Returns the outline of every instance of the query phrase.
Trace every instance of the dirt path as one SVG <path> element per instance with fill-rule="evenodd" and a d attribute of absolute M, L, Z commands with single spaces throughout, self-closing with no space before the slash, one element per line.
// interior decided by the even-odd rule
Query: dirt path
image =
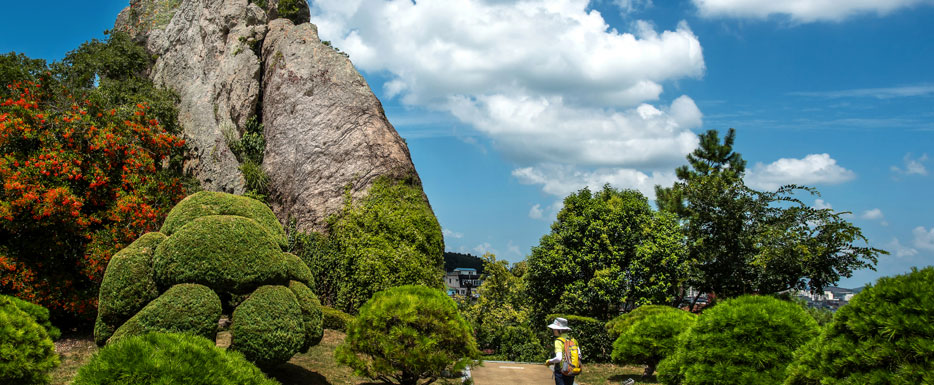
<path fill-rule="evenodd" d="M 554 383 L 552 376 L 552 368 L 539 364 L 525 364 L 509 362 L 487 361 L 482 366 L 471 368 L 471 375 L 475 385 L 545 385 Z"/>

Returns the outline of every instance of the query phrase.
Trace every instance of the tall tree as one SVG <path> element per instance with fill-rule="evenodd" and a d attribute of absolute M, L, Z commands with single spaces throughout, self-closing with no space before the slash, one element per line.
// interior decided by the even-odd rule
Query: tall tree
<path fill-rule="evenodd" d="M 573 314 L 607 320 L 621 312 L 643 304 L 672 302 L 677 295 L 677 290 L 685 265 L 684 238 L 677 223 L 672 216 L 655 213 L 642 193 L 632 190 L 618 190 L 607 185 L 595 193 L 586 188 L 565 198 L 564 207 L 551 227 L 551 232 L 545 235 L 529 257 L 526 277 L 527 293 L 536 314 L 560 313 Z"/>
<path fill-rule="evenodd" d="M 675 170 L 679 180 L 671 187 L 656 186 L 657 202 L 660 209 L 677 214 L 684 226 L 692 268 L 686 283 L 701 293 L 714 293 L 722 298 L 752 293 L 769 293 L 808 287 L 817 291 L 860 268 L 872 268 L 882 250 L 855 244 L 867 242 L 859 228 L 842 218 L 842 213 L 811 208 L 793 196 L 796 192 L 803 191 L 818 194 L 812 187 L 786 186 L 774 192 L 759 192 L 744 185 L 745 161 L 733 148 L 736 132 L 731 128 L 721 144 L 717 131 L 711 130 L 701 135 L 699 148 L 687 156 L 689 164 Z"/>

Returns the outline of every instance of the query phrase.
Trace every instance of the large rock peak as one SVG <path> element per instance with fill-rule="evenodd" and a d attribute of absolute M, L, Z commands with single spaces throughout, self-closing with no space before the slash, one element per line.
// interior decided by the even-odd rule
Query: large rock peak
<path fill-rule="evenodd" d="M 323 230 L 327 216 L 340 210 L 346 187 L 357 197 L 365 193 L 376 178 L 386 176 L 396 179 L 410 178 L 420 184 L 406 145 L 386 118 L 380 102 L 346 56 L 320 41 L 316 27 L 309 23 L 307 4 L 302 0 L 134 0 L 118 17 L 115 29 L 127 32 L 143 43 L 157 58 L 150 75 L 154 82 L 177 92 L 180 96 L 179 117 L 194 156 L 186 165 L 206 190 L 242 193 L 245 188 L 238 161 L 227 143 L 243 134 L 248 119 L 255 116 L 263 122 L 266 147 L 262 167 L 269 177 L 269 203 L 281 222 L 292 216 L 301 230 Z"/>

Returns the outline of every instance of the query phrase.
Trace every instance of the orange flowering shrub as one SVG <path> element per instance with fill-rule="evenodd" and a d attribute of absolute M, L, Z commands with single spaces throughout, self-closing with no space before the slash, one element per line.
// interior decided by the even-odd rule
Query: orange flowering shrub
<path fill-rule="evenodd" d="M 81 320 L 92 319 L 96 312 L 97 290 L 111 256 L 145 232 L 156 230 L 168 212 L 185 194 L 177 167 L 170 167 L 170 159 L 181 157 L 185 142 L 164 129 L 158 120 L 147 116 L 150 108 L 146 103 L 112 109 L 101 108 L 88 100 L 77 100 L 60 86 L 46 86 L 39 82 L 18 82 L 8 86 L 7 100 L 0 99 L 0 249 L 0 291 L 49 308 L 53 314 Z"/>

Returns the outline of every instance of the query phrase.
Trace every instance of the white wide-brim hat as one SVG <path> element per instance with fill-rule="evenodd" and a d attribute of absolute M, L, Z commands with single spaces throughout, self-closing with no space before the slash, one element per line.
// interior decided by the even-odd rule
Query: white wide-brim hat
<path fill-rule="evenodd" d="M 571 330 L 566 319 L 562 318 L 556 318 L 553 322 L 553 323 L 547 326 L 549 328 L 559 330 Z"/>

